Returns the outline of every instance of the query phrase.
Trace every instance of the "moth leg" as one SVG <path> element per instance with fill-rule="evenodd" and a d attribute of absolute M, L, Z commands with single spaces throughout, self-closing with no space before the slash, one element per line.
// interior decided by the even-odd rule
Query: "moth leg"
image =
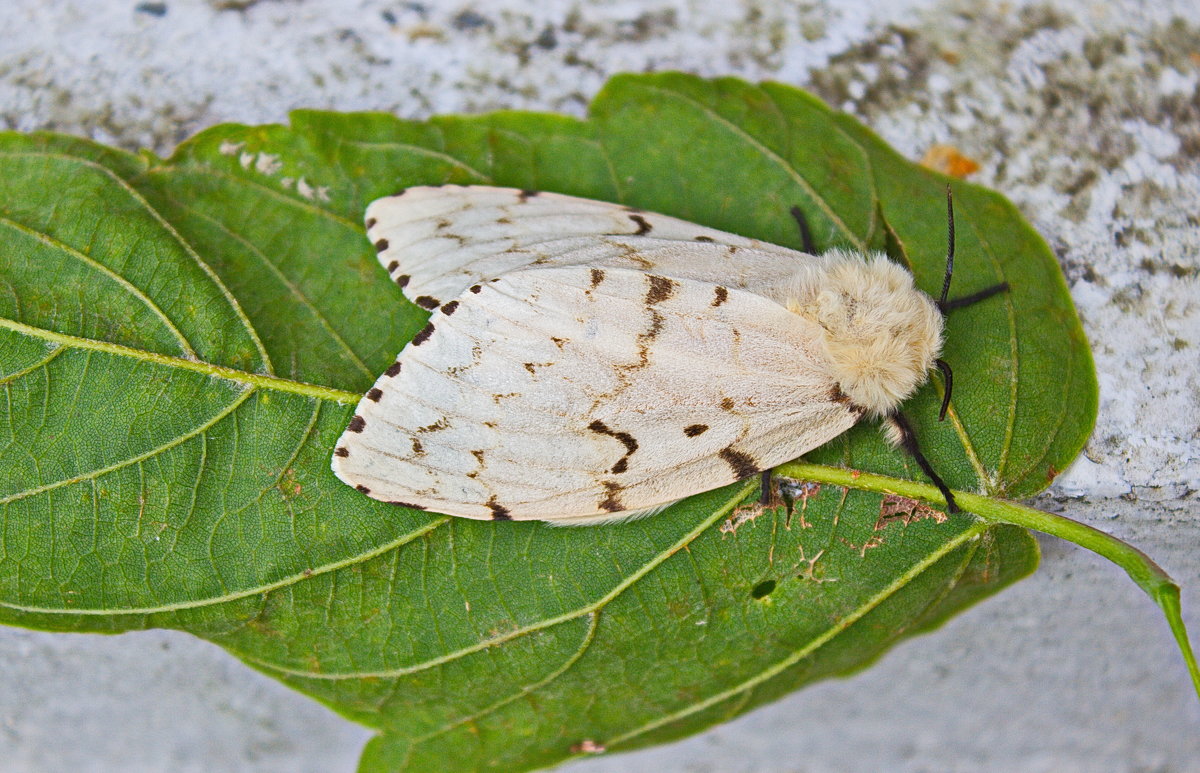
<path fill-rule="evenodd" d="M 803 252 L 813 255 L 817 254 L 813 241 L 810 228 L 806 217 L 801 209 L 797 206 L 792 206 L 789 211 L 797 223 L 800 231 Z"/>
<path fill-rule="evenodd" d="M 936 472 L 917 444 L 915 433 L 907 419 L 902 413 L 896 411 L 884 418 L 889 440 L 900 447 L 912 456 L 925 474 L 941 492 L 946 501 L 948 511 L 952 513 L 961 512 L 950 489 Z"/>
<path fill-rule="evenodd" d="M 986 288 L 970 295 L 951 300 L 943 301 L 938 303 L 939 310 L 944 314 L 953 310 L 971 305 L 991 297 L 1000 293 L 1008 291 L 1010 288 L 1008 282 L 1002 282 Z"/>

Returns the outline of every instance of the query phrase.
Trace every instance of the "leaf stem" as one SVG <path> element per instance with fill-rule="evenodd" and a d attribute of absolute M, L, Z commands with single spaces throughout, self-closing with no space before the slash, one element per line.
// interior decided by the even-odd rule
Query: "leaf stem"
<path fill-rule="evenodd" d="M 1098 554 L 1125 570 L 1130 577 L 1162 610 L 1183 657 L 1196 692 L 1200 698 L 1200 671 L 1182 618 L 1179 586 L 1168 574 L 1143 552 L 1113 536 L 1074 520 L 1009 501 L 956 491 L 953 496 L 960 507 L 985 520 L 1028 528 L 1063 539 Z M 849 488 L 886 493 L 943 504 L 945 500 L 935 486 L 849 469 L 793 461 L 775 469 L 780 476 L 828 483 Z"/>
<path fill-rule="evenodd" d="M 309 384 L 260 373 L 253 373 L 184 357 L 159 353 L 130 347 L 110 342 L 74 336 L 28 325 L 6 318 L 0 318 L 0 329 L 5 329 L 70 348 L 101 352 L 195 372 L 253 387 L 292 393 L 307 397 L 347 404 L 357 403 L 361 398 L 359 394 L 320 385 Z"/>

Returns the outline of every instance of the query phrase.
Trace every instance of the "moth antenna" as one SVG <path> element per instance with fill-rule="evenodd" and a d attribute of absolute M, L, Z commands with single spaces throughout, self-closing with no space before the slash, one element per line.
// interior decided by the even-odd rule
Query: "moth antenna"
<path fill-rule="evenodd" d="M 943 314 L 956 309 L 971 305 L 1000 293 L 1008 291 L 1010 288 L 1008 282 L 1001 282 L 964 297 L 938 303 L 939 308 Z"/>
<path fill-rule="evenodd" d="M 811 231 L 806 217 L 801 209 L 797 206 L 792 206 L 789 211 L 797 223 L 800 231 L 803 251 L 808 254 L 817 255 L 813 241 Z"/>
<path fill-rule="evenodd" d="M 906 417 L 900 411 L 895 411 L 884 418 L 889 426 L 889 438 L 893 440 L 915 459 L 919 467 L 941 492 L 946 501 L 947 508 L 950 513 L 960 512 L 952 493 L 946 484 L 937 474 L 918 446 L 914 432 Z"/>
<path fill-rule="evenodd" d="M 939 358 L 934 361 L 936 365 L 942 373 L 945 386 L 945 390 L 939 414 L 939 421 L 944 421 L 951 400 L 953 376 L 951 366 L 945 361 Z"/>
<path fill-rule="evenodd" d="M 955 233 L 953 205 L 951 187 L 947 183 L 946 190 L 948 228 L 948 241 L 946 266 L 942 291 L 938 304 L 939 308 L 944 307 L 947 302 L 947 298 L 952 278 L 955 249 Z"/>

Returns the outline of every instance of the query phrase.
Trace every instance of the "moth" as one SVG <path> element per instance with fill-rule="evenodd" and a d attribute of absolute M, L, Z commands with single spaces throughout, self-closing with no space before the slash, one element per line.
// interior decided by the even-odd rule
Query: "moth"
<path fill-rule="evenodd" d="M 372 498 L 404 506 L 475 519 L 596 523 L 650 514 L 688 496 L 759 474 L 825 443 L 865 418 L 882 418 L 891 440 L 911 452 L 954 509 L 953 496 L 922 454 L 898 406 L 925 382 L 936 364 L 949 379 L 950 368 L 937 359 L 942 345 L 943 309 L 980 299 L 1004 287 L 992 288 L 962 302 L 945 302 L 953 256 L 953 221 L 941 304 L 915 287 L 910 273 L 884 255 L 833 250 L 816 255 L 804 219 L 794 207 L 806 248 L 803 252 L 617 204 L 498 186 L 415 187 L 371 203 L 365 212 L 367 233 L 385 270 L 412 302 L 433 314 L 361 400 L 331 459 L 336 476 Z"/>

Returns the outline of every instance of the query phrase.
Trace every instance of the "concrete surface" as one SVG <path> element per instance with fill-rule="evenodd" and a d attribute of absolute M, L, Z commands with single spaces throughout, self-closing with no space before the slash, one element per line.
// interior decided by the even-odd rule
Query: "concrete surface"
<path fill-rule="evenodd" d="M 262 1 L 5 0 L 0 13 L 0 127 L 70 131 L 132 149 L 145 145 L 164 153 L 185 136 L 217 122 L 281 122 L 290 108 L 383 109 L 414 119 L 436 113 L 525 108 L 578 114 L 607 77 L 617 72 L 668 69 L 778 80 L 805 87 L 862 118 L 905 154 L 919 159 L 932 143 L 951 143 L 982 166 L 970 179 L 998 188 L 1014 200 L 1060 256 L 1094 348 L 1102 391 L 1099 424 L 1085 455 L 1038 503 L 1132 540 L 1184 584 L 1185 618 L 1200 635 L 1200 505 L 1200 375 L 1200 5 L 1183 1 L 967 2 L 920 0 L 887 3 L 685 2 L 506 2 Z M 780 773 L 787 771 L 1089 771 L 1178 773 L 1200 771 L 1200 709 L 1158 611 L 1118 570 L 1071 546 L 1044 540 L 1045 562 L 1037 575 L 926 637 L 908 642 L 864 674 L 810 689 L 685 742 L 629 755 L 600 757 L 562 767 L 572 773 L 639 770 Z M 368 734 L 301 696 L 241 666 L 217 648 L 185 635 L 159 631 L 111 637 L 65 636 L 0 628 L 0 771 L 350 771 Z"/>

